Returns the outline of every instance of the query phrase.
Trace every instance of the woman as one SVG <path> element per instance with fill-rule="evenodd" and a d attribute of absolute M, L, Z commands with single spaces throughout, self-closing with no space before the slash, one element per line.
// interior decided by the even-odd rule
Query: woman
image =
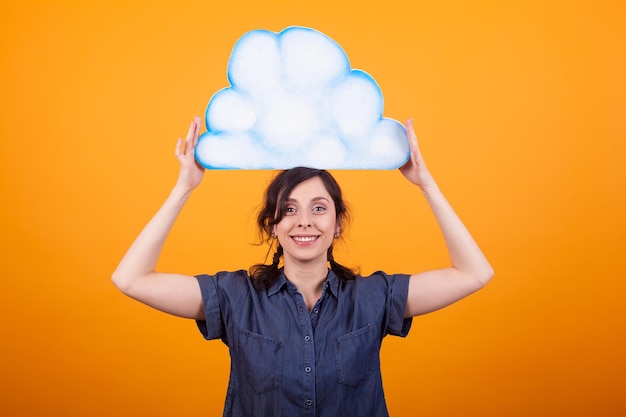
<path fill-rule="evenodd" d="M 387 416 L 380 371 L 379 352 L 383 337 L 388 334 L 407 336 L 413 317 L 447 306 L 484 286 L 493 276 L 492 268 L 435 183 L 420 154 L 411 120 L 407 122 L 411 151 L 410 159 L 399 171 L 422 191 L 441 228 L 451 259 L 451 267 L 410 275 L 377 273 L 365 278 L 338 264 L 332 256 L 333 240 L 340 237 L 347 215 L 340 189 L 330 174 L 321 170 L 297 168 L 280 172 L 269 187 L 257 222 L 266 240 L 277 248 L 271 265 L 254 265 L 249 271 L 222 272 L 213 276 L 203 275 L 194 277 L 156 272 L 155 267 L 168 233 L 190 194 L 201 182 L 205 170 L 195 162 L 193 151 L 201 129 L 201 120 L 195 117 L 184 142 L 179 139 L 175 150 L 181 167 L 177 182 L 164 204 L 132 244 L 113 275 L 114 284 L 124 293 L 148 305 L 168 313 L 196 320 L 204 338 L 220 338 L 229 348 L 231 356 L 231 373 L 224 412 L 224 416 Z"/>

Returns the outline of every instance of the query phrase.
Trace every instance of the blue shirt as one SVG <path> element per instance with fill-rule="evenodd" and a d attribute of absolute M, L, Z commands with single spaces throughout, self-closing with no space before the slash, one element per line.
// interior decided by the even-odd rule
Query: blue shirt
<path fill-rule="evenodd" d="M 302 296 L 283 274 L 268 290 L 255 290 L 246 270 L 197 276 L 204 304 L 205 320 L 196 322 L 205 339 L 221 339 L 229 348 L 231 359 L 230 379 L 225 402 L 224 417 L 256 416 L 263 417 L 327 416 L 366 417 L 388 416 L 382 385 L 379 353 L 382 340 L 387 334 L 407 336 L 412 320 L 404 319 L 409 279 L 409 275 L 388 275 L 382 272 L 344 282 L 330 270 L 324 285 L 322 295 L 309 313 Z"/>

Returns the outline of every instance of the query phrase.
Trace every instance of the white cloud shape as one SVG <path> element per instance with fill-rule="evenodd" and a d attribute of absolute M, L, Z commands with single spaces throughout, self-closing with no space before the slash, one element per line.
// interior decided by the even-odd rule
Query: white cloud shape
<path fill-rule="evenodd" d="M 285 169 L 297 166 L 306 166 L 323 169 L 392 169 L 402 166 L 409 158 L 409 147 L 406 131 L 402 124 L 395 120 L 383 117 L 383 94 L 373 78 L 364 71 L 351 69 L 347 55 L 337 43 L 322 33 L 313 29 L 293 26 L 278 33 L 265 30 L 254 30 L 243 35 L 234 46 L 228 65 L 228 78 L 231 86 L 218 91 L 211 98 L 206 111 L 207 132 L 202 134 L 195 149 L 196 160 L 207 169 Z"/>

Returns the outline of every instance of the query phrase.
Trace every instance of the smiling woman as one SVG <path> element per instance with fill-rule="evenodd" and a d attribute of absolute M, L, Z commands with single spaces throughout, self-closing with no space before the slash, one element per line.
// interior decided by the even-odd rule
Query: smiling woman
<path fill-rule="evenodd" d="M 411 275 L 377 272 L 368 277 L 359 276 L 333 259 L 333 243 L 348 220 L 348 212 L 339 186 L 331 174 L 324 170 L 301 167 L 281 171 L 268 187 L 257 221 L 262 239 L 276 249 L 272 264 L 253 265 L 248 273 L 244 270 L 192 277 L 155 271 L 156 264 L 168 234 L 190 194 L 202 181 L 205 169 L 194 160 L 193 150 L 199 140 L 201 121 L 197 117 L 191 125 L 185 141 L 178 140 L 176 153 L 181 165 L 178 180 L 168 199 L 131 246 L 113 275 L 113 281 L 124 293 L 159 310 L 195 320 L 205 339 L 221 339 L 229 348 L 232 362 L 229 389 L 225 405 L 224 416 L 268 416 L 283 415 L 338 416 L 388 416 L 383 390 L 379 354 L 383 338 L 388 335 L 407 336 L 413 317 L 448 305 L 479 289 L 491 278 L 493 271 L 481 251 L 439 190 L 422 159 L 410 120 L 407 124 L 412 157 L 399 171 L 423 192 L 441 228 L 449 251 L 451 267 Z"/>

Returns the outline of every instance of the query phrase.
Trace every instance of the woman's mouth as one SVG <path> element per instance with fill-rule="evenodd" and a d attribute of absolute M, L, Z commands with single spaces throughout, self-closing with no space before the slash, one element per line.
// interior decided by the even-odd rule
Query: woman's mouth
<path fill-rule="evenodd" d="M 299 235 L 297 236 L 291 236 L 292 239 L 298 244 L 309 244 L 315 242 L 319 237 L 319 235 L 310 235 L 302 236 L 304 235 Z"/>

